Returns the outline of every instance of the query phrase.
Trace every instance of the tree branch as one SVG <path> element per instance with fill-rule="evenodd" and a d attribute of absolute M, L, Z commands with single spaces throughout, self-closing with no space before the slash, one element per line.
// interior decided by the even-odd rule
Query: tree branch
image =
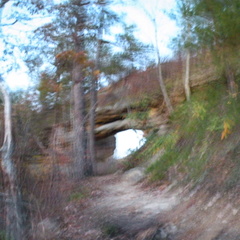
<path fill-rule="evenodd" d="M 3 8 L 6 3 L 10 1 L 11 0 L 2 0 L 0 3 L 0 8 Z"/>
<path fill-rule="evenodd" d="M 1 24 L 0 27 L 9 26 L 13 25 L 19 21 L 17 20 L 16 19 L 13 23 L 5 24 Z"/>

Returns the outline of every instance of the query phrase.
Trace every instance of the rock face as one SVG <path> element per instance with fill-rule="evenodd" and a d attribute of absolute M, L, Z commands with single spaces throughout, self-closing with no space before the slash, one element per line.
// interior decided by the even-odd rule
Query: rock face
<path fill-rule="evenodd" d="M 108 158 L 104 160 L 106 161 L 102 162 L 97 162 L 96 167 L 96 174 L 99 175 L 105 175 L 113 173 L 117 171 L 118 169 L 118 164 L 117 160 L 116 160 L 111 157 Z"/>
<path fill-rule="evenodd" d="M 125 119 L 123 120 L 119 120 L 109 123 L 103 125 L 96 128 L 95 131 L 96 136 L 101 139 L 102 138 L 116 134 L 118 132 L 130 129 L 139 129 L 143 128 L 143 126 L 142 122 L 135 120 L 129 119 Z"/>
<path fill-rule="evenodd" d="M 53 130 L 51 140 L 51 148 L 55 149 L 58 153 L 59 154 L 58 158 L 61 159 L 65 158 L 65 163 L 66 162 L 70 161 L 72 148 L 73 134 L 74 133 L 63 125 L 58 125 L 53 128 Z M 116 147 L 116 140 L 113 134 L 109 136 L 104 138 L 98 138 L 96 142 L 96 156 L 98 161 L 101 162 L 105 161 L 108 158 L 112 156 Z"/>
<path fill-rule="evenodd" d="M 161 135 L 165 134 L 168 129 L 168 116 L 161 92 L 157 76 L 157 68 L 150 68 L 143 72 L 135 72 L 121 80 L 105 88 L 100 89 L 98 93 L 98 106 L 96 110 L 96 123 L 95 134 L 97 141 L 97 158 L 100 162 L 112 156 L 115 148 L 115 140 L 113 135 L 121 131 L 129 129 L 135 129 L 142 130 L 147 133 L 153 129 L 159 129 L 158 134 Z M 181 75 L 179 71 L 177 62 L 171 62 L 171 64 L 167 63 L 163 66 L 163 72 L 167 84 L 171 85 L 170 93 L 171 91 L 171 100 L 174 105 L 185 100 L 182 81 L 179 81 Z M 65 127 L 64 124 L 53 127 L 53 136 L 52 140 L 56 149 L 60 152 L 63 150 L 69 152 L 69 154 L 64 154 L 65 159 L 67 155 L 71 156 L 71 148 L 73 136 L 69 122 Z M 210 69 L 205 68 L 204 70 L 205 76 L 202 72 L 200 76 L 196 75 L 191 77 L 191 87 L 197 86 L 216 79 L 214 72 Z"/>
<path fill-rule="evenodd" d="M 113 154 L 116 147 L 116 140 L 114 136 L 113 135 L 106 138 L 100 139 L 96 141 L 96 155 L 98 162 L 102 162 L 111 157 Z"/>
<path fill-rule="evenodd" d="M 119 81 L 99 90 L 98 95 L 98 107 L 96 111 L 96 122 L 97 126 L 96 131 L 96 136 L 100 138 L 110 135 L 119 131 L 125 130 L 130 127 L 143 130 L 159 126 L 166 123 L 168 117 L 166 113 L 166 107 L 163 101 L 163 98 L 159 84 L 157 70 L 156 68 L 150 68 L 142 72 L 134 72 Z M 171 86 L 169 89 L 170 96 L 173 106 L 185 100 L 184 91 L 182 80 L 181 65 L 176 61 L 172 61 L 163 64 L 162 68 L 164 77 L 166 84 Z M 209 82 L 217 80 L 219 76 L 216 75 L 216 70 L 209 64 L 198 69 L 190 78 L 191 89 Z M 129 124 L 129 115 L 135 111 L 139 113 L 148 111 L 148 117 L 144 119 L 137 118 Z"/>

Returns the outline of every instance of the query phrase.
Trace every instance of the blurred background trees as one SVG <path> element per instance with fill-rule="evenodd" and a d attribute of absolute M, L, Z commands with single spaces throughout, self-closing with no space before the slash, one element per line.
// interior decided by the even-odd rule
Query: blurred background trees
<path fill-rule="evenodd" d="M 204 0 L 199 1 L 191 0 L 183 0 L 180 5 L 180 11 L 182 18 L 188 21 L 188 24 L 183 25 L 182 36 L 186 45 L 194 44 L 198 46 L 198 49 L 203 49 L 210 52 L 218 69 L 227 80 L 228 88 L 230 94 L 235 95 L 237 91 L 237 86 L 236 79 L 238 74 L 237 69 L 239 54 L 239 39 L 240 21 L 238 12 L 240 7 L 239 1 L 232 1 L 230 2 L 226 1 L 212 0 L 208 1 Z M 189 37 L 184 36 L 194 36 L 191 42 Z"/>

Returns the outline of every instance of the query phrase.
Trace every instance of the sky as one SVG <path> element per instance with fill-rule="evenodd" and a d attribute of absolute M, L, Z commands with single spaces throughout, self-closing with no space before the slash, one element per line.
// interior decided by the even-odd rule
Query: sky
<path fill-rule="evenodd" d="M 116 5 L 115 10 L 121 12 L 126 14 L 126 19 L 128 23 L 134 24 L 138 27 L 138 31 L 136 35 L 141 41 L 155 45 L 155 29 L 151 18 L 155 18 L 158 25 L 157 29 L 158 35 L 158 44 L 160 52 L 163 57 L 168 57 L 172 55 L 172 51 L 169 46 L 172 38 L 176 37 L 177 33 L 179 30 L 175 20 L 171 19 L 170 16 L 171 11 L 176 8 L 176 0 L 137 0 L 138 4 L 130 4 L 123 6 Z"/>
<path fill-rule="evenodd" d="M 143 135 L 144 135 L 143 131 L 139 130 L 134 130 L 130 129 L 125 131 L 120 132 L 115 135 L 116 139 L 116 148 L 114 154 L 114 158 L 116 159 L 120 159 L 125 157 L 132 153 L 134 151 L 138 149 L 142 146 L 143 146 L 146 140 Z"/>
<path fill-rule="evenodd" d="M 11 90 L 15 90 L 20 89 L 26 90 L 31 84 L 33 82 L 30 78 L 28 73 L 28 69 L 25 64 L 21 59 L 23 58 L 22 54 L 17 47 L 21 44 L 25 44 L 26 45 L 30 43 L 27 37 L 28 32 L 32 32 L 36 28 L 49 21 L 50 17 L 44 17 L 40 15 L 35 14 L 33 20 L 19 21 L 12 25 L 11 25 L 15 20 L 13 15 L 21 13 L 25 14 L 25 9 L 17 10 L 18 13 L 12 12 L 12 1 L 10 1 L 5 5 L 3 15 L 3 19 L 2 24 L 11 24 L 6 26 L 2 27 L 2 33 L 3 31 L 5 41 L 11 44 L 15 44 L 15 47 L 12 47 L 12 53 L 9 54 L 8 60 L 4 62 L 1 67 L 0 72 L 6 80 L 7 84 Z M 0 51 L 4 52 L 3 44 L 0 44 Z M 13 66 L 13 67 L 8 73 L 9 66 Z"/>

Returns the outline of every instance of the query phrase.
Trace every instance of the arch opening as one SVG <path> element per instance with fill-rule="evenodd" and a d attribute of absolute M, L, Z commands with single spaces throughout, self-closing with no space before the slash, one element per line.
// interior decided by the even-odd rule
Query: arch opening
<path fill-rule="evenodd" d="M 145 144 L 146 140 L 146 139 L 144 136 L 144 132 L 140 130 L 129 129 L 115 134 L 116 142 L 116 146 L 113 157 L 115 158 L 113 159 L 120 159 L 125 157 L 129 155 L 133 152 L 137 150 Z"/>

